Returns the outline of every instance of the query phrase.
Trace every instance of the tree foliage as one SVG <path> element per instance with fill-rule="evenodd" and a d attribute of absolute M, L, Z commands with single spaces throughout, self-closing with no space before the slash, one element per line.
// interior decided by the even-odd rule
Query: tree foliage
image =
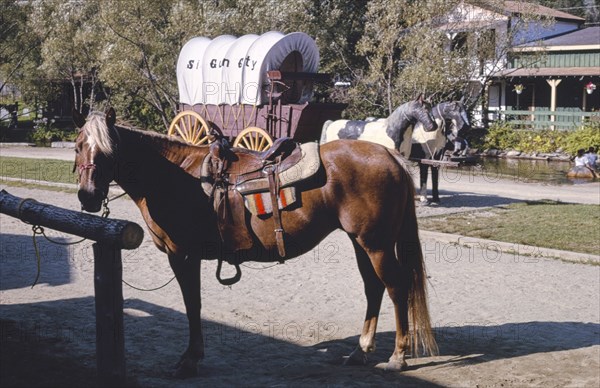
<path fill-rule="evenodd" d="M 50 87 L 57 81 L 70 81 L 74 101 L 80 109 L 84 105 L 99 109 L 106 101 L 136 125 L 164 130 L 177 111 L 178 101 L 175 67 L 179 51 L 185 42 L 195 36 L 259 34 L 271 30 L 286 32 L 303 31 L 314 37 L 320 49 L 320 71 L 333 73 L 336 80 L 352 82 L 346 92 L 335 91 L 334 98 L 350 104 L 347 115 L 354 118 L 388 115 L 395 106 L 422 93 L 437 101 L 469 94 L 469 80 L 480 74 L 484 66 L 489 70 L 500 65 L 512 43 L 511 36 L 488 33 L 489 27 L 474 30 L 461 49 L 445 27 L 462 21 L 447 18 L 461 2 L 457 0 L 260 0 L 2 0 L 3 10 L 0 31 L 0 79 L 15 81 L 27 97 L 55 91 Z M 489 0 L 481 3 L 489 7 L 499 7 L 503 0 Z M 563 0 L 560 5 L 588 3 L 588 0 Z M 480 80 L 483 86 L 487 81 L 484 74 Z M 85 90 L 83 83 L 93 86 Z"/>
<path fill-rule="evenodd" d="M 4 89 L 5 85 L 9 83 L 20 84 L 22 91 L 27 92 L 28 79 L 35 79 L 38 75 L 36 71 L 37 65 L 40 61 L 39 56 L 39 48 L 41 44 L 41 40 L 36 35 L 29 32 L 27 26 L 28 15 L 31 11 L 31 7 L 27 4 L 23 4 L 16 0 L 2 0 L 0 3 L 1 12 L 0 13 L 0 92 Z"/>

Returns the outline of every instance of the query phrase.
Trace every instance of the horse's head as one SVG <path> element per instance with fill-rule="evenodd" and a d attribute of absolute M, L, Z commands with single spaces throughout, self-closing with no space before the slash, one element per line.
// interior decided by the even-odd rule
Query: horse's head
<path fill-rule="evenodd" d="M 459 134 L 460 131 L 468 130 L 470 127 L 468 116 L 463 100 L 458 101 L 453 101 L 440 104 L 441 106 L 441 115 L 444 120 L 450 121 L 450 125 L 447 129 L 446 137 L 456 138 Z"/>
<path fill-rule="evenodd" d="M 421 94 L 416 100 L 406 103 L 406 108 L 404 112 L 407 117 L 413 125 L 419 122 L 422 124 L 425 131 L 430 132 L 436 130 L 438 126 L 432 113 L 431 103 L 423 98 Z"/>
<path fill-rule="evenodd" d="M 93 112 L 85 119 L 77 112 L 73 113 L 74 122 L 80 129 L 76 142 L 74 171 L 78 171 L 78 180 L 79 184 L 78 195 L 83 210 L 90 212 L 97 212 L 101 209 L 103 200 L 107 197 L 110 183 L 114 177 L 114 141 L 116 134 L 115 125 L 115 111 L 111 108 L 107 113 Z"/>

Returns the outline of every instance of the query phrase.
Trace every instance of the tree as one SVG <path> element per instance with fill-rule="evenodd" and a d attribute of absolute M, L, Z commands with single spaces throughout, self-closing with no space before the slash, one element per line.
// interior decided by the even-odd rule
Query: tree
<path fill-rule="evenodd" d="M 42 40 L 32 34 L 28 33 L 27 28 L 27 17 L 31 10 L 30 6 L 17 0 L 3 0 L 0 3 L 1 10 L 0 15 L 0 93 L 8 83 L 23 83 L 29 74 L 33 73 L 39 62 L 39 48 Z"/>
<path fill-rule="evenodd" d="M 178 23 L 184 28 L 203 25 L 204 20 L 196 2 L 186 2 L 147 0 L 134 0 L 128 1 L 106 0 L 101 2 L 99 15 L 100 23 L 106 28 L 106 33 L 102 38 L 103 45 L 102 60 L 103 64 L 100 74 L 107 88 L 110 88 L 111 104 L 117 108 L 122 115 L 131 117 L 135 123 L 157 129 L 166 128 L 176 109 L 175 66 L 180 40 L 184 34 L 181 30 L 176 30 L 172 18 L 178 18 Z"/>
<path fill-rule="evenodd" d="M 366 58 L 368 64 L 362 77 L 357 77 L 351 92 L 355 112 L 369 111 L 371 115 L 386 116 L 400 103 L 414 98 L 421 93 L 433 97 L 434 102 L 470 94 L 475 98 L 484 93 L 483 87 L 473 90 L 474 80 L 480 85 L 485 85 L 493 73 L 503 68 L 510 48 L 519 43 L 518 37 L 534 23 L 542 23 L 544 18 L 523 2 L 520 17 L 512 20 L 510 29 L 501 29 L 498 17 L 508 17 L 502 0 L 492 0 L 473 3 L 489 11 L 477 15 L 476 20 L 468 19 L 473 17 L 469 2 L 457 0 L 429 0 L 425 1 L 397 0 L 374 0 L 368 3 L 364 33 L 358 45 L 358 53 Z"/>
<path fill-rule="evenodd" d="M 439 82 L 447 72 L 444 63 L 445 53 L 441 44 L 440 32 L 432 28 L 433 22 L 453 5 L 454 1 L 430 0 L 425 3 L 408 0 L 372 0 L 368 5 L 364 34 L 358 44 L 358 54 L 363 55 L 368 63 L 362 77 L 356 79 L 356 84 L 351 93 L 355 102 L 358 102 L 358 111 L 369 109 L 371 114 L 382 116 L 388 116 L 397 104 L 415 97 L 418 93 L 431 92 L 431 85 L 440 86 Z M 437 67 L 431 60 L 440 58 L 441 62 Z"/>
<path fill-rule="evenodd" d="M 95 21 L 98 10 L 99 0 L 74 1 L 66 2 L 59 0 L 47 0 L 38 2 L 32 2 L 32 10 L 28 23 L 28 27 L 37 38 L 41 40 L 41 64 L 38 75 L 48 85 L 58 85 L 67 80 L 72 87 L 74 107 L 81 111 L 85 105 L 93 109 L 96 102 L 95 97 L 99 85 L 98 70 L 101 65 L 99 58 L 100 50 L 100 44 L 97 38 L 100 34 L 99 27 Z"/>
<path fill-rule="evenodd" d="M 178 54 L 184 44 L 194 36 L 242 35 L 277 30 L 284 32 L 303 31 L 314 37 L 320 49 L 320 71 L 334 73 L 337 80 L 351 81 L 352 87 L 338 98 L 351 104 L 347 114 L 352 117 L 385 116 L 397 105 L 422 93 L 437 101 L 467 94 L 474 83 L 485 85 L 491 73 L 503 65 L 519 31 L 529 21 L 537 21 L 541 18 L 524 12 L 521 18 L 513 20 L 510 32 L 495 27 L 493 18 L 481 20 L 465 29 L 460 11 L 461 0 L 359 0 L 355 1 L 335 0 L 127 0 L 50 0 L 25 2 L 9 0 L 5 20 L 18 20 L 16 30 L 3 22 L 0 32 L 5 41 L 0 42 L 0 74 L 19 80 L 22 89 L 41 90 L 37 85 L 51 85 L 53 81 L 70 81 L 77 107 L 99 105 L 96 96 L 101 89 L 121 116 L 147 128 L 166 130 L 178 107 L 176 65 Z M 476 1 L 482 7 L 503 15 L 503 0 Z M 31 47 L 30 54 L 21 60 L 23 52 L 14 47 Z M 16 66 L 21 61 L 29 66 Z M 6 50 L 14 53 L 5 57 Z M 480 87 L 475 93 L 484 93 Z M 84 84 L 93 86 L 85 90 Z M 38 81 L 26 83 L 26 79 Z"/>

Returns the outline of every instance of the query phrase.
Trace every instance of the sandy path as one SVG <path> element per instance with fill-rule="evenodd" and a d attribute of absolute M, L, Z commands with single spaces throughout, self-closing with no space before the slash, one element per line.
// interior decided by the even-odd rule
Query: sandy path
<path fill-rule="evenodd" d="M 377 350 L 366 367 L 341 367 L 342 360 L 355 346 L 366 306 L 349 239 L 340 232 L 334 232 L 316 248 L 302 257 L 262 270 L 248 267 L 264 267 L 256 264 L 243 267 L 242 281 L 231 288 L 220 286 L 214 277 L 215 262 L 205 262 L 202 268 L 203 317 L 205 321 L 206 353 L 201 377 L 184 381 L 170 379 L 170 369 L 186 345 L 187 327 L 182 300 L 175 282 L 155 292 L 142 292 L 124 286 L 127 365 L 132 381 L 143 386 L 286 386 L 290 385 L 373 386 L 393 386 L 408 384 L 452 386 L 596 386 L 600 385 L 600 267 L 543 260 L 441 244 L 431 239 L 422 239 L 430 281 L 430 307 L 442 355 L 409 360 L 410 370 L 400 374 L 383 372 L 377 365 L 386 361 L 393 348 L 393 310 L 386 297 L 382 308 Z M 90 381 L 95 365 L 93 281 L 93 261 L 89 242 L 67 248 L 41 242 L 43 260 L 40 284 L 30 289 L 36 271 L 29 226 L 0 214 L 0 317 L 3 321 L 2 348 L 42 352 L 49 346 L 52 359 L 61 358 L 66 369 L 52 379 L 52 371 L 46 370 L 45 384 Z M 123 254 L 124 279 L 139 287 L 157 287 L 173 277 L 165 256 L 156 250 L 147 236 L 140 249 Z M 78 207 L 75 195 L 21 188 L 7 188 L 11 194 L 74 209 Z M 486 205 L 483 194 L 474 194 L 468 202 L 447 190 L 444 207 L 419 209 L 420 215 Z M 43 365 L 23 360 L 24 369 L 3 370 L 1 386 L 25 380 Z M 111 207 L 113 217 L 141 222 L 139 212 L 128 199 L 118 199 Z M 487 206 L 515 199 L 490 198 Z M 72 239 L 52 231 L 55 238 Z"/>

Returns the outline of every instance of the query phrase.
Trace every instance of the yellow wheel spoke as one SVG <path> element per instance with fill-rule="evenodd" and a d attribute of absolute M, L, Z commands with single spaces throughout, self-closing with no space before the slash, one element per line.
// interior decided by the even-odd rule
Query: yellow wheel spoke
<path fill-rule="evenodd" d="M 169 128 L 168 133 L 169 136 L 177 136 L 186 142 L 192 144 L 196 144 L 208 142 L 208 126 L 204 119 L 196 111 L 182 111 L 174 118 Z"/>
<path fill-rule="evenodd" d="M 257 151 L 263 151 L 271 147 L 272 143 L 273 143 L 271 138 L 267 132 L 260 128 L 256 127 L 248 127 L 239 133 L 233 144 L 234 147 L 239 147 Z"/>
<path fill-rule="evenodd" d="M 265 144 L 266 143 L 266 139 L 265 137 L 261 137 L 260 142 L 258 146 L 258 150 L 262 150 L 261 151 L 266 149 Z"/>
<path fill-rule="evenodd" d="M 243 143 L 245 147 L 243 148 L 252 149 L 252 147 L 247 138 L 245 137 L 244 136 L 241 140 Z"/>

